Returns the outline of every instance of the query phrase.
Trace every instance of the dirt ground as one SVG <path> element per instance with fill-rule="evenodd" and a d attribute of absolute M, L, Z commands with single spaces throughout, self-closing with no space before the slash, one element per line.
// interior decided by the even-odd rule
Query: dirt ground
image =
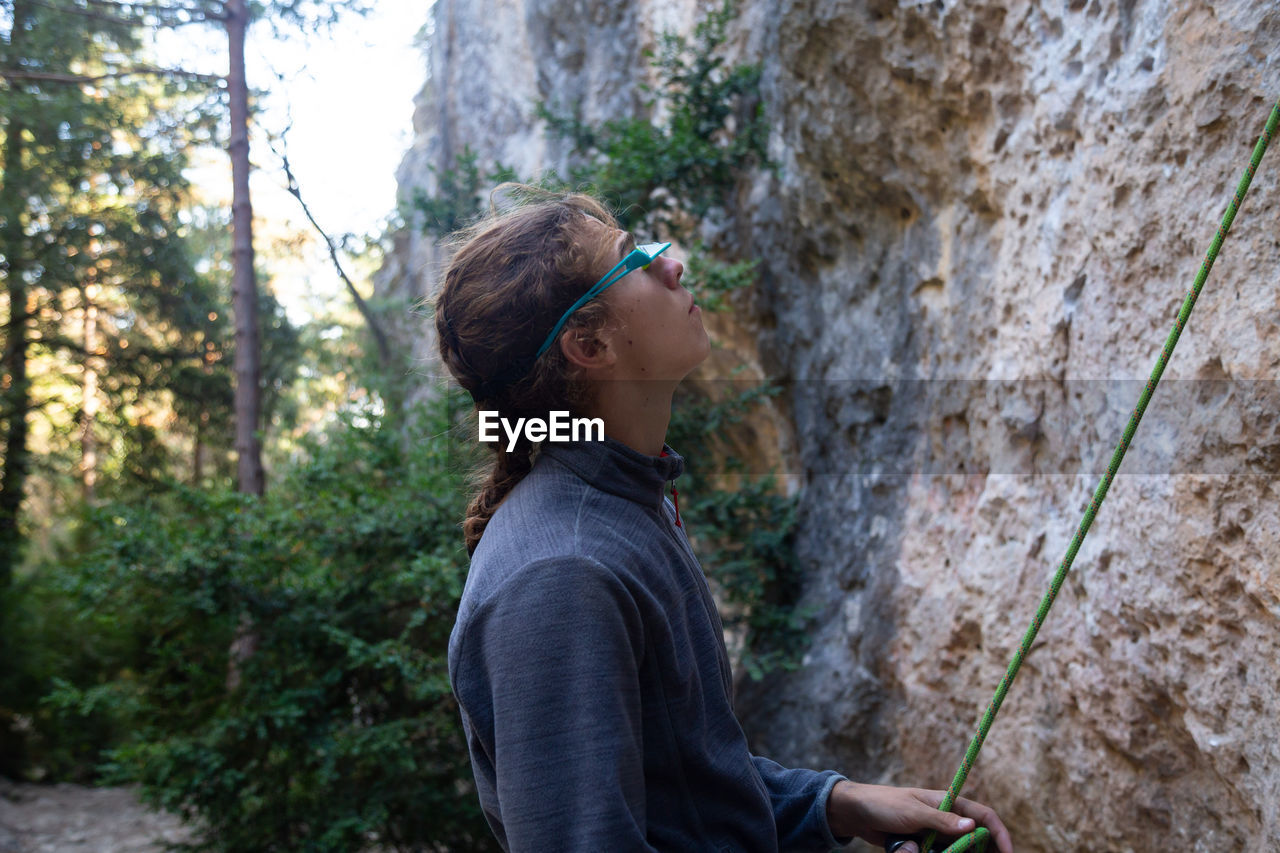
<path fill-rule="evenodd" d="M 154 811 L 141 804 L 133 788 L 92 788 L 70 784 L 48 785 L 16 784 L 0 779 L 0 853 L 159 853 L 164 850 L 164 843 L 189 839 L 189 832 L 174 816 Z"/>

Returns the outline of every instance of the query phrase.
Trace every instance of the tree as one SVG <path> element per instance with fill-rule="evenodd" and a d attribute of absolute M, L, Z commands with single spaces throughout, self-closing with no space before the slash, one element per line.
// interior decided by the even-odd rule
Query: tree
<path fill-rule="evenodd" d="M 108 71 L 113 56 L 137 53 L 137 27 L 91 15 L 66 15 L 33 0 L 15 0 L 0 7 L 9 14 L 10 29 L 0 46 L 0 149 L 5 174 L 0 189 L 0 256 L 7 272 L 3 404 L 0 409 L 3 473 L 0 477 L 0 590 L 8 585 L 20 553 L 19 514 L 31 470 L 30 415 L 64 399 L 57 386 L 73 381 L 68 374 L 80 373 L 82 390 L 95 399 L 100 371 L 126 352 L 107 348 L 137 313 L 103 313 L 111 294 L 180 291 L 195 275 L 178 237 L 178 211 L 187 203 L 184 153 L 187 142 L 210 129 L 200 110 L 168 80 Z M 96 434 L 81 416 L 83 484 L 92 492 Z M 33 377 L 30 370 L 34 358 L 47 358 L 57 369 Z M 126 354 L 132 359 L 158 355 L 143 348 Z"/>
<path fill-rule="evenodd" d="M 227 81 L 230 125 L 229 150 L 233 176 L 232 226 L 233 242 L 233 298 L 236 321 L 235 405 L 236 417 L 236 442 L 239 490 L 260 496 L 265 488 L 258 431 L 261 409 L 259 386 L 261 372 L 256 283 L 253 266 L 252 213 L 249 191 L 249 101 L 244 59 L 244 46 L 249 20 L 249 9 L 246 0 L 229 0 L 224 7 L 223 18 L 228 36 L 229 71 Z"/>
<path fill-rule="evenodd" d="M 133 132 L 127 121 L 112 125 L 97 120 L 101 111 L 125 98 L 157 98 L 192 87 L 225 103 L 227 147 L 233 162 L 233 297 L 236 326 L 236 439 L 239 488 L 258 495 L 264 488 L 258 434 L 262 413 L 262 370 L 258 288 L 253 266 L 252 212 L 248 194 L 248 126 L 250 103 L 244 73 L 244 37 L 253 18 L 306 28 L 333 24 L 342 9 L 361 11 L 360 0 L 317 2 L 294 0 L 249 5 L 247 0 L 161 0 L 131 3 L 112 0 L 2 0 L 0 22 L 6 12 L 11 25 L 0 62 L 5 85 L 1 142 L 6 168 L 0 191 L 0 258 L 6 270 L 9 311 L 3 358 L 7 380 L 0 392 L 4 468 L 0 475 L 0 590 L 12 574 L 21 541 L 18 519 L 30 466 L 28 417 L 33 406 L 27 365 L 35 333 L 29 296 L 49 274 L 34 256 L 37 242 L 59 243 L 58 239 L 31 235 L 33 229 L 46 235 L 60 231 L 49 219 L 64 209 L 54 199 L 57 170 L 77 154 L 85 161 L 71 170 L 82 177 L 92 172 L 87 161 L 107 162 L 120 143 L 115 135 Z M 195 25 L 217 26 L 227 31 L 229 60 L 225 94 L 213 88 L 225 80 L 182 69 L 157 67 L 139 58 L 140 34 L 147 28 L 173 28 Z M 97 291 L 83 264 L 75 281 L 85 311 L 80 334 L 99 341 L 106 327 L 88 295 Z M 151 118 L 129 117 L 140 123 L 138 131 L 153 140 L 180 135 L 191 116 L 167 120 L 161 115 Z M 167 174 L 160 158 L 149 159 L 146 180 L 176 190 L 184 186 L 178 166 L 181 152 L 171 144 L 172 167 Z M 80 422 L 84 489 L 92 494 L 96 437 L 86 412 Z M 208 142 L 218 136 L 209 109 L 198 109 L 189 139 Z M 102 365 L 93 363 L 94 352 L 87 349 L 81 368 L 88 402 Z M 123 185 L 112 179 L 102 182 L 107 191 L 130 190 L 140 182 L 126 171 Z M 175 255 L 157 248 L 149 263 Z M 90 262 L 93 251 L 78 251 L 76 257 Z"/>
<path fill-rule="evenodd" d="M 229 272 L 224 273 L 226 218 L 196 209 L 184 173 L 189 148 L 216 140 L 220 95 L 208 79 L 139 62 L 143 26 L 135 20 L 113 17 L 96 4 L 20 0 L 0 3 L 0 59 L 0 263 L 5 271 L 3 376 L 0 392 L 0 600 L 5 603 L 25 544 L 20 513 L 33 495 L 67 516 L 75 476 L 85 501 L 98 500 L 103 470 L 112 496 L 122 498 L 121 487 L 177 477 L 200 485 L 206 472 L 221 476 L 223 452 L 232 420 Z M 298 362 L 298 336 L 271 295 L 253 289 L 256 311 L 263 318 L 261 343 L 267 368 L 262 382 L 268 409 Z M 176 459 L 175 437 L 191 434 L 190 474 Z M 4 642 L 5 613 L 0 612 L 0 645 Z"/>
<path fill-rule="evenodd" d="M 232 162 L 233 296 L 236 340 L 235 397 L 238 488 L 247 493 L 261 495 L 265 487 L 259 433 L 262 412 L 260 330 L 252 232 L 252 208 L 249 191 L 249 126 L 251 107 L 245 72 L 244 45 L 250 24 L 261 17 L 276 27 L 287 24 L 308 30 L 334 24 L 343 11 L 366 12 L 365 0 L 283 0 L 251 4 L 246 0 L 155 0 L 151 2 L 117 2 L 113 0 L 41 0 L 39 7 L 61 15 L 93 21 L 102 27 L 182 27 L 192 25 L 216 25 L 226 32 L 228 44 L 228 72 L 226 81 L 228 152 Z M 171 79 L 210 79 L 181 69 L 163 69 L 138 63 L 125 55 L 123 59 L 93 74 L 66 71 L 44 72 L 15 66 L 5 74 L 11 80 L 75 83 L 103 82 L 145 75 Z M 25 9 L 35 0 L 13 0 Z"/>
<path fill-rule="evenodd" d="M 207 2 L 198 4 L 194 11 L 206 21 L 221 20 L 228 37 L 228 68 L 227 86 L 230 125 L 228 150 L 232 161 L 233 181 L 233 293 L 236 321 L 236 439 L 239 490 L 260 496 L 265 489 L 258 432 L 261 416 L 259 331 L 257 308 L 258 297 L 253 265 L 252 213 L 249 189 L 249 136 L 250 101 L 245 74 L 244 48 L 246 35 L 254 13 L 247 0 L 227 0 L 227 3 Z M 259 6 L 261 14 L 302 26 L 333 23 L 343 9 L 363 11 L 362 0 L 284 0 Z M 178 3 L 168 8 L 177 16 L 184 9 L 190 14 L 193 10 L 189 4 Z"/>
<path fill-rule="evenodd" d="M 5 376 L 0 414 L 3 430 L 4 471 L 0 476 L 0 592 L 8 588 L 20 543 L 17 520 L 29 464 L 27 453 L 27 415 L 30 408 L 26 363 L 28 342 L 28 314 L 26 290 L 26 270 L 29 251 L 25 235 L 29 218 L 25 203 L 31 192 L 32 177 L 27 167 L 27 123 L 19 111 L 5 109 L 2 141 L 5 166 L 3 183 L 0 187 L 0 253 L 6 274 L 9 315 L 6 327 L 3 363 Z M 22 67 L 22 55 L 30 39 L 27 30 L 33 16 L 30 4 L 17 0 L 11 10 L 11 35 L 0 65 L 6 73 Z"/>

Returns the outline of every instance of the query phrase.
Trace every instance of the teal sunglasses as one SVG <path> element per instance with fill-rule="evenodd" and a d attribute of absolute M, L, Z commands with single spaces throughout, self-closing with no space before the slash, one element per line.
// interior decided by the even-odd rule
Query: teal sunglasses
<path fill-rule="evenodd" d="M 642 244 L 629 253 L 576 301 L 572 304 L 555 325 L 535 355 L 534 360 L 542 356 L 551 346 L 572 314 L 629 273 L 637 269 L 647 269 L 658 256 L 671 246 L 670 242 Z"/>

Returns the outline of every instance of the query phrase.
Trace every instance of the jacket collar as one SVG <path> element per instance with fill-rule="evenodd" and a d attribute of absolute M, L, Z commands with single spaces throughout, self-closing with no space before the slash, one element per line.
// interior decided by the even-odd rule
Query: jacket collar
<path fill-rule="evenodd" d="M 685 459 L 665 445 L 661 456 L 647 456 L 607 436 L 603 441 L 544 442 L 540 452 L 566 467 L 595 488 L 655 508 L 662 506 L 665 483 L 675 480 L 683 471 Z"/>

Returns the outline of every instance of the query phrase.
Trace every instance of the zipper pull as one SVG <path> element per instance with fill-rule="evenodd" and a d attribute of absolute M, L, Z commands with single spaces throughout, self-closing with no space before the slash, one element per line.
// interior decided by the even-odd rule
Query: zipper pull
<path fill-rule="evenodd" d="M 677 527 L 682 527 L 678 501 L 678 492 L 673 481 L 672 480 L 671 489 L 672 497 L 675 510 L 676 520 L 675 522 Z"/>

